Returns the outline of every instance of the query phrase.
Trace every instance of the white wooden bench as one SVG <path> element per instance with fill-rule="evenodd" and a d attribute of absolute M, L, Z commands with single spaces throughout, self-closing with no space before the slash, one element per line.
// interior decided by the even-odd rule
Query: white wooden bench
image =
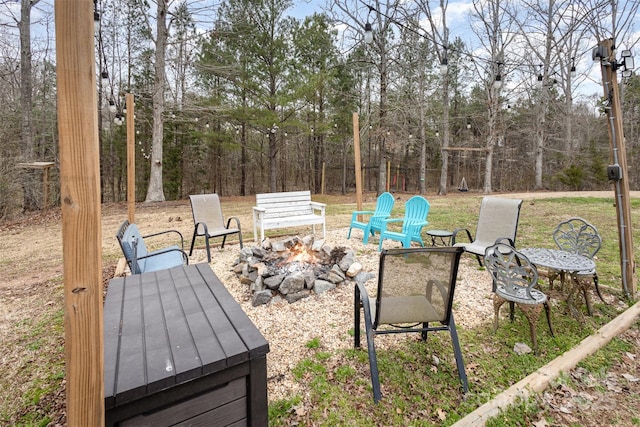
<path fill-rule="evenodd" d="M 311 201 L 311 195 L 310 191 L 298 191 L 294 192 L 285 192 L 256 194 L 256 205 L 253 209 L 254 241 L 257 241 L 257 228 L 260 228 L 260 242 L 264 241 L 264 230 L 307 225 L 312 225 L 314 234 L 315 234 L 315 224 L 323 224 L 323 238 L 326 232 L 325 219 L 325 210 L 326 204 Z"/>

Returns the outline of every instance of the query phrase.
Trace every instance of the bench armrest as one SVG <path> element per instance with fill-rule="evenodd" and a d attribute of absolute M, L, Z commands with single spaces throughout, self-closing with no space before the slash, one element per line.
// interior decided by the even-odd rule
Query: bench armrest
<path fill-rule="evenodd" d="M 321 212 L 321 216 L 324 216 L 325 214 L 325 210 L 326 204 L 317 202 L 310 202 L 311 208 L 314 210 L 320 210 Z"/>

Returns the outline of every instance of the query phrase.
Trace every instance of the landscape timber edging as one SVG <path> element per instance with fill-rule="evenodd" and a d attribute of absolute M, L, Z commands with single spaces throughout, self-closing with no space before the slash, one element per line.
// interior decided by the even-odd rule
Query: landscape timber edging
<path fill-rule="evenodd" d="M 558 378 L 561 373 L 570 371 L 581 361 L 609 343 L 615 337 L 628 330 L 640 315 L 640 301 L 639 301 L 598 330 L 595 334 L 585 338 L 580 344 L 537 370 L 495 397 L 452 425 L 452 427 L 460 427 L 484 425 L 491 418 L 498 415 L 510 405 L 516 402 L 517 398 L 526 399 L 534 393 L 539 393 L 546 389 L 550 382 Z"/>

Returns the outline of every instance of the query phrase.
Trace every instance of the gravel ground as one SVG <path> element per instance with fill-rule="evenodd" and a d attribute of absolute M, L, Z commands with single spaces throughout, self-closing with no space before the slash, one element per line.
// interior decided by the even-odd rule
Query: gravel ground
<path fill-rule="evenodd" d="M 231 245 L 213 249 L 211 267 L 250 318 L 270 343 L 270 351 L 267 357 L 269 401 L 279 400 L 301 392 L 299 384 L 293 380 L 292 369 L 308 355 L 306 344 L 314 338 L 319 338 L 323 351 L 329 351 L 352 348 L 353 342 L 348 330 L 353 329 L 353 285 L 344 285 L 321 295 L 314 295 L 289 305 L 285 300 L 256 307 L 252 306 L 248 285 L 242 285 L 231 268 L 239 253 L 239 245 Z M 459 270 L 454 305 L 454 314 L 458 328 L 473 327 L 483 322 L 491 322 L 493 315 L 490 280 L 486 271 L 479 270 L 475 257 L 464 255 Z M 353 250 L 364 271 L 375 272 L 377 277 L 378 265 L 377 237 L 372 239 L 364 246 L 359 230 L 353 231 L 351 240 L 346 239 L 348 228 L 327 231 L 326 243 L 335 247 L 342 246 Z M 376 347 L 383 348 L 407 337 L 400 335 L 387 337 L 376 342 Z M 200 249 L 191 256 L 191 263 L 206 262 L 206 252 Z M 375 278 L 366 283 L 368 288 L 374 294 L 376 282 Z M 384 241 L 384 248 L 399 247 L 398 242 Z M 246 241 L 245 246 L 254 243 Z"/>

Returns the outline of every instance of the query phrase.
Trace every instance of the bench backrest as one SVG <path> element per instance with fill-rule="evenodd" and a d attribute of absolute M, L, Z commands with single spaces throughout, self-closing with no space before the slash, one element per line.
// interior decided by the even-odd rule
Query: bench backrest
<path fill-rule="evenodd" d="M 295 216 L 313 214 L 313 210 L 311 206 L 311 195 L 310 191 L 298 191 L 294 192 L 288 192 L 270 193 L 256 194 L 256 206 L 266 209 L 264 218 L 278 218 Z"/>
<path fill-rule="evenodd" d="M 139 274 L 145 270 L 145 263 L 146 259 L 139 260 L 138 258 L 147 255 L 148 253 L 144 240 L 138 228 L 135 224 L 130 224 L 126 219 L 120 227 L 116 235 L 117 238 L 122 250 L 131 270 L 132 274 Z"/>

